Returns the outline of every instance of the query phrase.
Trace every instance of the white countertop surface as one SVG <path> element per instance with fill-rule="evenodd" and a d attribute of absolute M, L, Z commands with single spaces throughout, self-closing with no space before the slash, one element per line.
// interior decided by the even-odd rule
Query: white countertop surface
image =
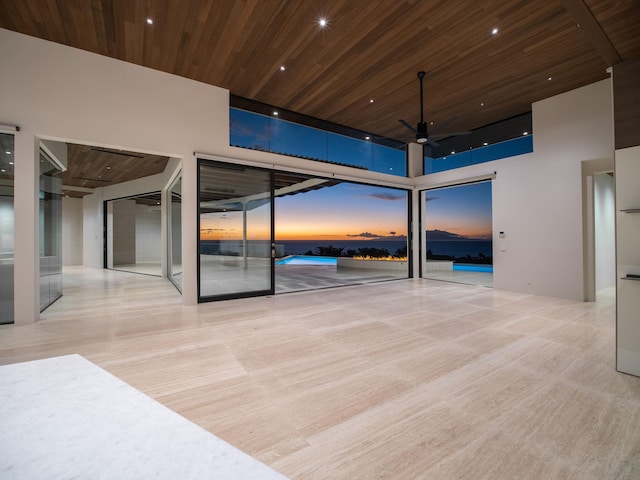
<path fill-rule="evenodd" d="M 284 476 L 155 401 L 79 355 L 69 355 L 23 363 L 0 366 L 0 479 L 173 479 L 239 479 L 284 480 Z"/>

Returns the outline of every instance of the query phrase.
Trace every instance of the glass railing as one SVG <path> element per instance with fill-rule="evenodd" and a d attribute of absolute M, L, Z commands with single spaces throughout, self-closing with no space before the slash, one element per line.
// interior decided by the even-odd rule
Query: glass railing
<path fill-rule="evenodd" d="M 463 167 L 524 154 L 533 152 L 533 136 L 529 134 L 489 145 L 457 152 L 452 152 L 451 154 L 432 158 L 425 154 L 424 159 L 424 174 L 429 174 Z"/>
<path fill-rule="evenodd" d="M 359 139 L 338 134 L 264 115 L 231 107 L 230 112 L 230 145 L 337 164 L 399 176 L 407 176 L 407 166 L 406 153 L 403 148 L 394 148 Z"/>

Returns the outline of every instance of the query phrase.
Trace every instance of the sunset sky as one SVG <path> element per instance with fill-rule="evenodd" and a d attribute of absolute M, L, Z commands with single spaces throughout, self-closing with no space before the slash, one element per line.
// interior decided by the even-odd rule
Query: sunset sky
<path fill-rule="evenodd" d="M 279 240 L 312 240 L 316 239 L 341 240 L 382 239 L 398 236 L 407 236 L 407 195 L 405 191 L 388 188 L 346 183 L 332 186 L 299 194 L 276 198 L 275 211 L 275 237 Z M 202 240 L 225 239 L 240 239 L 242 231 L 242 212 L 228 212 L 222 215 L 201 218 L 201 236 Z M 268 205 L 249 211 L 249 239 L 256 240 L 268 239 Z"/>
<path fill-rule="evenodd" d="M 275 198 L 275 239 L 282 240 L 380 240 L 407 235 L 407 195 L 404 191 L 389 188 L 345 183 L 303 193 Z M 491 182 L 433 190 L 426 193 L 425 214 L 427 230 L 442 230 L 473 238 L 491 238 Z M 237 211 L 201 217 L 201 239 L 206 240 L 238 240 L 242 238 L 242 213 Z M 269 240 L 269 205 L 263 205 L 248 212 L 248 239 L 253 240 Z"/>
<path fill-rule="evenodd" d="M 425 199 L 425 212 L 426 230 L 441 230 L 468 237 L 492 239 L 492 225 L 491 182 L 483 182 L 474 184 L 438 189 L 426 192 Z"/>

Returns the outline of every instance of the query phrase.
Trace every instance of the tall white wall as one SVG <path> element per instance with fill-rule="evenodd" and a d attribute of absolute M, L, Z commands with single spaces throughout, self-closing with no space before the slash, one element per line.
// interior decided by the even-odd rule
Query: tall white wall
<path fill-rule="evenodd" d="M 61 230 L 62 242 L 62 261 L 63 266 L 74 265 L 83 265 L 83 202 L 81 198 L 62 197 L 62 226 Z"/>
<path fill-rule="evenodd" d="M 494 288 L 579 300 L 585 300 L 583 238 L 582 162 L 613 158 L 612 101 L 610 80 L 604 80 L 533 104 L 534 151 L 528 154 L 421 177 L 416 183 L 422 187 L 453 183 L 495 172 L 496 177 L 492 185 L 494 257 Z M 504 239 L 499 239 L 499 232 L 504 232 Z"/>
<path fill-rule="evenodd" d="M 596 291 L 616 285 L 615 231 L 615 189 L 613 176 L 606 174 L 594 174 L 594 213 L 595 247 L 595 271 Z"/>

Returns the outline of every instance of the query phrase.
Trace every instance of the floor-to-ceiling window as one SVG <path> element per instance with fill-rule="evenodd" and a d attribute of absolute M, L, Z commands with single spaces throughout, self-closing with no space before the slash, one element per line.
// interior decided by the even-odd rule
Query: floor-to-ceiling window
<path fill-rule="evenodd" d="M 181 192 L 182 178 L 180 173 L 172 183 L 168 191 L 169 205 L 167 209 L 168 218 L 167 222 L 168 270 L 168 278 L 176 287 L 180 291 L 182 291 L 182 220 L 181 214 L 182 200 Z"/>
<path fill-rule="evenodd" d="M 39 206 L 40 283 L 40 307 L 41 311 L 62 296 L 62 246 L 61 242 L 62 230 L 62 176 L 63 168 L 56 159 L 41 148 L 39 165 L 40 177 Z"/>
<path fill-rule="evenodd" d="M 423 210 L 423 251 L 422 264 L 423 277 L 427 278 L 488 286 L 493 286 L 492 197 L 490 181 L 479 182 L 433 189 L 422 192 Z"/>
<path fill-rule="evenodd" d="M 273 292 L 272 231 L 273 226 L 272 215 L 272 172 L 252 167 L 200 160 L 199 169 L 199 300 L 207 300 L 267 294 Z"/>
<path fill-rule="evenodd" d="M 0 320 L 1 324 L 14 322 L 14 201 L 14 136 L 10 134 L 0 134 Z"/>
<path fill-rule="evenodd" d="M 409 256 L 407 238 L 409 208 L 408 191 L 282 171 L 272 171 L 241 165 L 199 160 L 199 297 L 201 301 L 349 285 L 404 278 L 409 276 Z"/>

